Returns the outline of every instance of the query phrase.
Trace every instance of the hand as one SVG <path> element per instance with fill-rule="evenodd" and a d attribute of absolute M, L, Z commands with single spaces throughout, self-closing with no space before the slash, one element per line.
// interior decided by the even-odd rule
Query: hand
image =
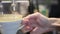
<path fill-rule="evenodd" d="M 37 12 L 38 13 L 36 13 L 29 15 L 23 19 L 23 23 L 21 24 L 25 25 L 24 29 L 23 27 L 22 30 L 24 33 L 26 32 L 29 32 L 30 30 L 30 34 L 41 34 L 47 32 L 52 31 L 52 29 L 51 27 L 50 29 L 51 25 L 49 22 L 48 18 Z"/>

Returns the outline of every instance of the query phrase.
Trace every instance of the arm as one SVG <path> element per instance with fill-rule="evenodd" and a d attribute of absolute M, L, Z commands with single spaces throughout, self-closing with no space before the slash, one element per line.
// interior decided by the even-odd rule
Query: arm
<path fill-rule="evenodd" d="M 49 22 L 54 23 L 58 21 L 60 21 L 60 18 L 48 18 Z"/>
<path fill-rule="evenodd" d="M 25 26 L 26 24 L 30 24 L 28 25 L 29 27 L 26 26 L 24 28 L 22 28 L 22 30 L 25 33 L 31 31 L 30 33 L 34 33 L 35 34 L 38 33 L 39 34 L 40 33 L 48 32 L 53 30 L 52 28 L 49 27 L 53 27 L 51 26 L 51 23 L 53 23 L 59 20 L 59 18 L 49 18 L 39 13 L 35 13 L 27 16 L 23 19 L 23 23 Z M 36 31 L 34 31 L 35 29 L 33 29 L 33 27 L 30 27 L 31 25 L 34 24 L 35 26 L 37 26 L 38 29 Z M 33 31 L 31 31 L 33 29 Z M 31 24 L 31 23 L 33 23 Z M 37 24 L 36 24 L 37 23 Z"/>

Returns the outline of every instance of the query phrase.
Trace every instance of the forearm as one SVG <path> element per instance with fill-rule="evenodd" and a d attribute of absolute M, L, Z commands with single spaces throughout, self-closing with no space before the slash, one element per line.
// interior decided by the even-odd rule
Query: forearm
<path fill-rule="evenodd" d="M 54 22 L 55 23 L 59 23 L 57 22 L 60 21 L 60 18 L 48 18 L 48 23 L 49 21 L 50 27 L 54 28 L 53 27 Z"/>
<path fill-rule="evenodd" d="M 58 21 L 60 21 L 60 18 L 48 18 L 49 22 L 54 23 Z"/>

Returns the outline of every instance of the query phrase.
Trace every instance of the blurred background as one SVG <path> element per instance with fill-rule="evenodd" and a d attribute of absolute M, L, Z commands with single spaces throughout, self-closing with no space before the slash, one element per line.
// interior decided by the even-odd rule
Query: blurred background
<path fill-rule="evenodd" d="M 16 11 L 21 15 L 23 15 L 23 17 L 28 16 L 26 15 L 33 14 L 35 11 L 36 9 L 38 13 L 39 12 L 48 17 L 51 18 L 51 17 L 60 18 L 60 0 L 14 0 L 17 1 L 15 3 L 16 7 L 15 5 L 15 12 Z M 14 10 L 12 8 L 11 4 L 13 3 L 12 0 L 2 0 L 3 10 L 3 14 L 12 14 L 12 13 Z M 1 6 L 1 5 L 0 4 L 0 6 Z M 20 33 L 21 33 L 21 32 L 20 31 Z"/>
<path fill-rule="evenodd" d="M 60 0 L 16 0 L 17 1 L 17 4 L 16 4 L 17 6 L 16 6 L 16 9 L 19 13 L 23 15 L 30 14 L 34 13 L 34 10 L 36 10 L 37 8 L 38 12 L 42 13 L 44 15 L 49 17 L 57 17 L 58 16 L 59 17 L 59 11 L 60 11 L 59 9 L 59 4 L 60 4 L 60 2 L 59 2 Z M 4 11 L 3 12 L 4 12 L 4 14 L 8 14 L 8 13 L 10 14 L 11 13 L 11 10 L 10 10 L 11 4 L 12 2 L 9 2 L 13 0 L 4 0 L 2 2 L 3 4 Z M 19 3 L 18 1 L 20 1 Z M 21 2 L 21 1 L 23 1 Z M 26 8 L 26 9 L 25 9 Z M 24 12 L 24 13 L 23 13 Z"/>

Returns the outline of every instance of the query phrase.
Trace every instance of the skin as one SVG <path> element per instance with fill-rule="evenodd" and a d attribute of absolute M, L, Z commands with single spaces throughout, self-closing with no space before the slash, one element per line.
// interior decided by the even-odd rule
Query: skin
<path fill-rule="evenodd" d="M 21 23 L 25 26 L 22 28 L 22 31 L 23 33 L 30 32 L 30 34 L 42 34 L 46 32 L 53 31 L 54 27 L 50 24 L 52 24 L 60 20 L 59 18 L 49 18 L 45 16 L 40 13 L 36 12 L 36 13 L 29 15 L 24 18 L 23 17 L 23 22 Z"/>

